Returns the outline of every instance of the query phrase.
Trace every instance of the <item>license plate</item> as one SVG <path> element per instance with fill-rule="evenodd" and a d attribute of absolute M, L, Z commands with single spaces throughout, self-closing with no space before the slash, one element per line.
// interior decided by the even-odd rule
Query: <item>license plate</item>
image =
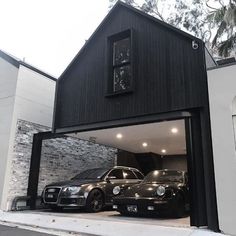
<path fill-rule="evenodd" d="M 53 198 L 54 197 L 53 194 L 49 194 L 48 193 L 47 198 Z"/>
<path fill-rule="evenodd" d="M 135 205 L 127 205 L 127 210 L 128 212 L 137 213 L 138 211 L 137 206 Z"/>

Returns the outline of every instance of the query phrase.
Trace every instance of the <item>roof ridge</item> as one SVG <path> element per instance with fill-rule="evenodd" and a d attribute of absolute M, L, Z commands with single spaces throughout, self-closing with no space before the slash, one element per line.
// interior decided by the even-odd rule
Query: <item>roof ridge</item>
<path fill-rule="evenodd" d="M 175 27 L 167 23 L 160 20 L 155 17 L 140 10 L 132 6 L 125 3 L 120 0 L 118 0 L 116 3 L 110 10 L 99 25 L 97 27 L 86 42 L 72 60 L 63 72 L 59 77 L 58 80 L 62 79 L 65 74 L 77 59 L 83 52 L 87 47 L 94 36 L 105 23 L 108 19 L 119 6 L 125 7 L 126 8 L 143 16 L 175 32 L 180 34 L 185 37 L 187 37 L 193 40 L 203 41 L 201 39 L 197 38 L 194 36 Z"/>
<path fill-rule="evenodd" d="M 20 65 L 22 65 L 46 77 L 55 81 L 57 80 L 55 76 L 53 76 L 46 72 L 26 62 L 25 62 L 18 58 L 5 51 L 1 49 L 0 50 L 0 57 L 1 57 L 6 60 L 11 64 L 19 68 Z"/>

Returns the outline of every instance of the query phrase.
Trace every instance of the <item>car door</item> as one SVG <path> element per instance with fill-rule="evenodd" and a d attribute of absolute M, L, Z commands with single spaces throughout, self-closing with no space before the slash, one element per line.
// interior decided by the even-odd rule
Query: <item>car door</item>
<path fill-rule="evenodd" d="M 125 187 L 127 187 L 131 185 L 136 184 L 141 182 L 141 179 L 138 179 L 137 175 L 131 170 L 123 170 L 124 182 L 125 183 L 123 183 Z"/>
<path fill-rule="evenodd" d="M 124 177 L 122 169 L 117 169 L 119 168 L 115 169 L 114 169 L 109 172 L 105 179 L 106 183 L 105 190 L 106 199 L 106 203 L 111 203 L 111 202 L 113 195 L 113 188 L 116 186 L 121 186 L 124 182 Z"/>

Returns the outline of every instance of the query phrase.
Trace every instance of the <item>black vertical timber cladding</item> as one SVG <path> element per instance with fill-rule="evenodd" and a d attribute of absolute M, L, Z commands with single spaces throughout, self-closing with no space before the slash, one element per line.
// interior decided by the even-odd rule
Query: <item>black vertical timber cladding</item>
<path fill-rule="evenodd" d="M 191 118 L 186 118 L 185 120 L 186 140 L 188 169 L 190 186 L 190 201 L 191 208 L 190 215 L 191 213 L 190 222 L 191 225 L 199 226 L 206 225 L 207 223 L 206 199 L 205 185 L 204 180 L 203 157 L 202 143 L 201 139 L 200 118 L 198 114 L 194 114 Z"/>
<path fill-rule="evenodd" d="M 149 114 L 154 114 L 171 111 L 203 106 L 207 100 L 207 95 L 205 86 L 205 82 L 202 52 L 203 44 L 199 40 L 199 47 L 196 51 L 192 49 L 192 39 L 177 33 L 145 17 L 125 8 L 118 8 L 113 14 L 96 33 L 79 56 L 59 80 L 58 85 L 56 111 L 54 127 L 56 132 L 61 128 L 93 123 L 127 118 Z M 108 68 L 106 67 L 107 51 L 107 38 L 112 35 L 128 29 L 132 29 L 134 34 L 133 44 L 134 56 L 133 71 L 134 91 L 130 94 L 124 94 L 112 97 L 106 97 L 107 80 L 106 76 Z"/>

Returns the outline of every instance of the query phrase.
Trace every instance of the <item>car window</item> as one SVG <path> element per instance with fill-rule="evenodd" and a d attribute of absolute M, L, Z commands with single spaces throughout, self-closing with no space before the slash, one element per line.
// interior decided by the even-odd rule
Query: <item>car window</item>
<path fill-rule="evenodd" d="M 143 179 L 145 177 L 138 171 L 134 171 L 134 172 L 138 178 L 139 179 Z"/>
<path fill-rule="evenodd" d="M 84 171 L 72 178 L 73 179 L 99 179 L 103 176 L 108 172 L 108 169 L 100 168 L 96 168 L 92 169 L 89 169 Z"/>
<path fill-rule="evenodd" d="M 123 170 L 123 174 L 125 179 L 137 179 L 137 178 L 133 172 L 129 170 Z"/>
<path fill-rule="evenodd" d="M 115 179 L 123 179 L 123 173 L 121 169 L 115 169 L 113 170 L 109 173 L 108 178 Z"/>

